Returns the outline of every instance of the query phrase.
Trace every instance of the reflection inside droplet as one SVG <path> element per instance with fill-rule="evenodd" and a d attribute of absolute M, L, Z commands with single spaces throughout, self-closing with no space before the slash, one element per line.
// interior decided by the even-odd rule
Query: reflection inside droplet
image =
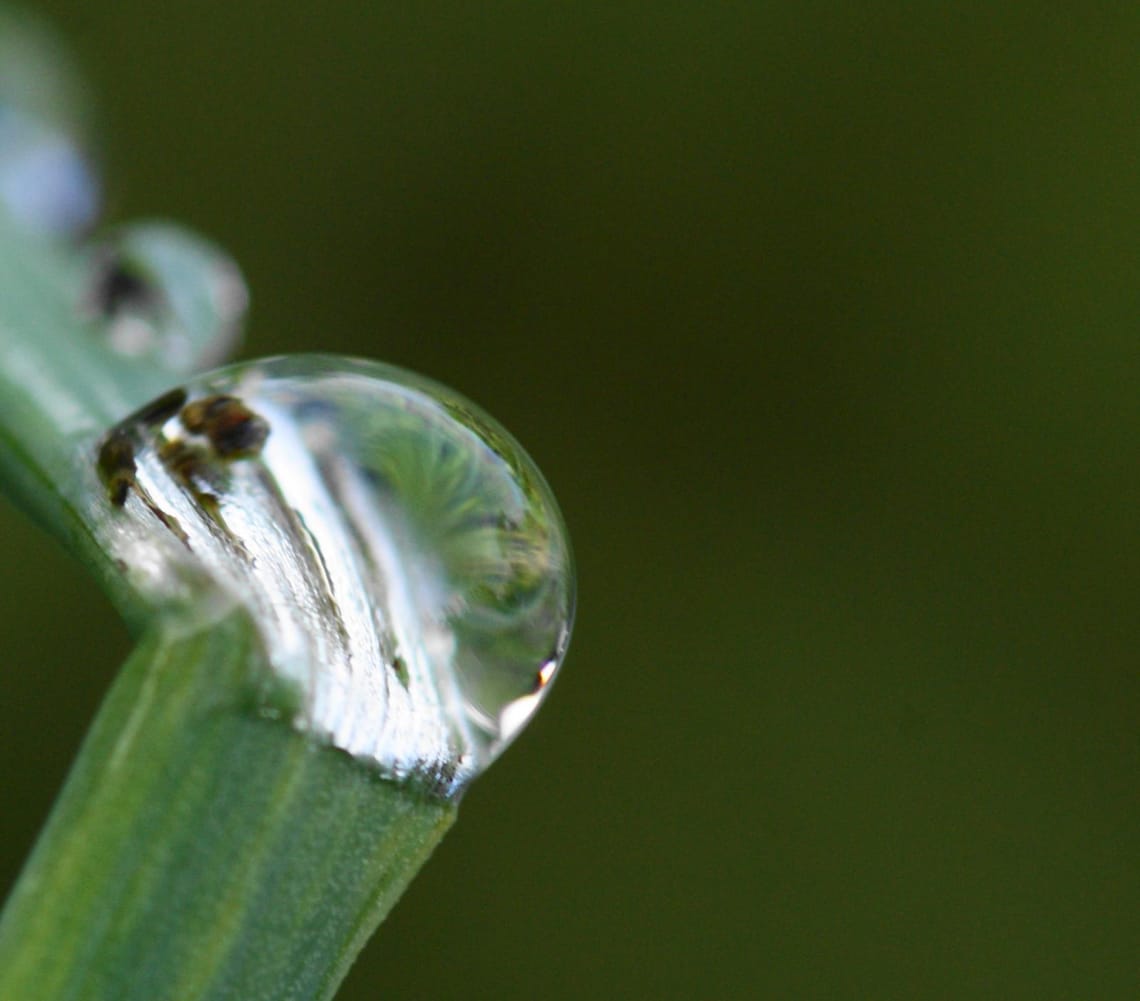
<path fill-rule="evenodd" d="M 322 355 L 230 367 L 187 385 L 185 398 L 167 393 L 170 406 L 146 408 L 103 439 L 120 473 L 108 475 L 110 543 L 142 591 L 173 600 L 204 575 L 252 609 L 279 675 L 297 685 L 303 707 L 297 723 L 358 757 L 374 760 L 392 777 L 422 779 L 441 792 L 456 792 L 488 764 L 525 725 L 547 693 L 569 642 L 575 588 L 569 548 L 556 504 L 535 466 L 508 434 L 471 404 L 440 386 L 387 366 Z M 147 552 L 163 551 L 163 559 L 139 558 L 140 539 Z"/>

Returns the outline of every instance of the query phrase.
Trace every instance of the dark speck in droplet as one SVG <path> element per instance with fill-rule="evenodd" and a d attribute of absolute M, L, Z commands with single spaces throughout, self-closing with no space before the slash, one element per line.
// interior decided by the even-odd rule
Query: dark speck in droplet
<path fill-rule="evenodd" d="M 97 315 L 109 319 L 129 310 L 146 312 L 158 308 L 161 303 L 161 295 L 156 286 L 128 259 L 115 249 L 108 249 L 97 257 L 85 305 Z"/>
<path fill-rule="evenodd" d="M 126 425 L 144 425 L 157 428 L 179 412 L 186 402 L 187 398 L 186 389 L 176 388 L 166 393 L 142 407 L 127 417 L 121 424 Z"/>
<path fill-rule="evenodd" d="M 238 398 L 227 395 L 217 395 L 195 401 L 182 408 L 180 418 L 187 431 L 205 436 L 210 442 L 219 457 L 227 459 L 250 458 L 259 454 L 268 436 L 270 428 L 268 422 L 251 410 Z"/>
<path fill-rule="evenodd" d="M 98 470 L 108 489 L 111 502 L 119 508 L 124 505 L 129 492 L 135 481 L 137 470 L 135 459 L 135 446 L 129 433 L 121 428 L 114 430 L 105 438 L 100 447 L 98 457 Z"/>
<path fill-rule="evenodd" d="M 173 438 L 163 444 L 159 451 L 159 457 L 165 466 L 187 486 L 197 480 L 209 481 L 210 469 L 208 458 L 204 448 L 179 438 Z"/>
<path fill-rule="evenodd" d="M 392 667 L 398 679 L 406 690 L 410 684 L 410 673 L 407 665 L 403 658 L 399 655 L 395 655 L 392 659 Z"/>

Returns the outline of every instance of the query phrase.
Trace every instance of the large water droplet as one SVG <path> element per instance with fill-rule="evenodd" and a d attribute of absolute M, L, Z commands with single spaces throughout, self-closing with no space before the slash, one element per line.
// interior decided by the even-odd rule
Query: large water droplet
<path fill-rule="evenodd" d="M 573 616 L 574 578 L 568 542 L 553 497 L 534 464 L 503 429 L 466 400 L 438 385 L 389 366 L 328 356 L 300 356 L 224 368 L 160 399 L 113 429 L 103 440 L 98 463 L 108 490 L 110 543 L 140 590 L 169 601 L 199 586 L 203 577 L 252 609 L 278 674 L 296 685 L 303 705 L 297 723 L 358 757 L 374 760 L 392 777 L 423 779 L 442 792 L 455 793 L 488 764 L 524 726 L 546 693 L 566 650 Z"/>

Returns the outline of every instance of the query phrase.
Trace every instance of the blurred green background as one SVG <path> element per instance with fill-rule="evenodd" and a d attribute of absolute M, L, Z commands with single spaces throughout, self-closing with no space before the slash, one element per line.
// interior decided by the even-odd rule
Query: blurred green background
<path fill-rule="evenodd" d="M 75 48 L 100 104 L 112 219 L 167 215 L 218 239 L 244 267 L 254 299 L 245 355 L 316 349 L 378 356 L 454 384 L 512 428 L 544 469 L 563 505 L 580 561 L 580 613 L 570 657 L 552 699 L 517 746 L 469 793 L 456 826 L 351 975 L 342 998 L 1135 998 L 1140 978 L 1140 679 L 1138 675 L 1140 347 L 1140 9 L 1131 4 L 442 3 L 60 2 L 40 3 Z M 0 684 L 0 887 L 10 885 L 128 641 L 86 577 L 5 504 L 0 510 L 4 588 Z"/>

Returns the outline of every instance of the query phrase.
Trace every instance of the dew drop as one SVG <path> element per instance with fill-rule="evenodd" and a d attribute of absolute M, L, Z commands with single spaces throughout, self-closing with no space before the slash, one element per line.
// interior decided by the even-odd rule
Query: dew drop
<path fill-rule="evenodd" d="M 245 283 L 235 263 L 215 245 L 178 227 L 159 222 L 146 222 L 124 227 L 88 251 L 86 273 L 79 305 L 82 316 L 100 322 L 100 333 L 116 353 L 155 364 L 173 374 L 184 375 L 218 364 L 233 351 L 239 339 L 248 299 Z"/>
<path fill-rule="evenodd" d="M 17 222 L 31 229 L 52 234 L 66 234 L 86 229 L 95 219 L 99 206 L 98 187 L 89 164 L 74 144 L 64 135 L 12 109 L 0 106 L 0 202 Z"/>
<path fill-rule="evenodd" d="M 548 692 L 568 645 L 574 606 L 574 575 L 568 541 L 554 499 L 534 464 L 507 432 L 468 401 L 433 382 L 389 366 L 332 356 L 298 356 L 229 367 L 192 381 L 114 427 L 102 440 L 101 458 L 129 457 L 129 477 L 101 471 L 110 491 L 102 518 L 112 549 L 142 590 L 158 600 L 176 600 L 182 587 L 204 577 L 252 610 L 279 677 L 296 686 L 301 707 L 295 723 L 359 758 L 375 761 L 390 777 L 422 781 L 443 794 L 456 794 L 522 730 Z"/>
<path fill-rule="evenodd" d="M 65 235 L 84 231 L 94 222 L 100 207 L 100 187 L 94 166 L 82 147 L 83 120 L 86 116 L 84 88 L 71 69 L 69 62 L 53 33 L 28 12 L 6 8 L 0 11 L 0 208 L 24 228 L 53 235 Z"/>

